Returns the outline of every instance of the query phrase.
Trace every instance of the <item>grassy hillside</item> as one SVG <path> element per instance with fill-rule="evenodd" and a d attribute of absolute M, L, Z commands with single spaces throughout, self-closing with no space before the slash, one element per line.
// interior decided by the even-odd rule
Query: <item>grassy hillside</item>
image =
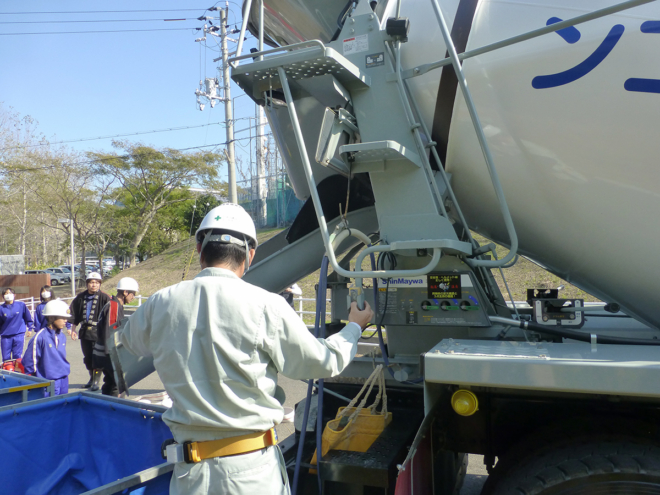
<path fill-rule="evenodd" d="M 193 278 L 201 271 L 194 238 L 191 238 L 173 245 L 162 253 L 141 263 L 134 267 L 125 270 L 116 276 L 104 281 L 102 288 L 105 292 L 115 293 L 117 282 L 123 277 L 131 277 L 137 280 L 140 288 L 140 295 L 148 296 L 163 288 L 185 280 L 189 280 Z M 266 229 L 258 232 L 258 240 L 261 245 L 283 229 Z"/>
<path fill-rule="evenodd" d="M 102 287 L 104 291 L 114 293 L 119 279 L 126 276 L 134 277 L 139 282 L 141 295 L 148 296 L 160 289 L 178 283 L 183 279 L 184 271 L 186 280 L 192 279 L 200 270 L 198 258 L 195 249 L 194 239 L 190 239 L 174 245 L 161 254 L 121 273 L 105 282 Z M 555 288 L 561 285 L 566 286 L 559 295 L 566 298 L 583 298 L 587 301 L 597 301 L 597 299 L 565 281 L 544 270 L 528 260 L 521 258 L 513 267 L 505 270 L 505 276 L 514 300 L 526 300 L 526 288 Z M 304 292 L 302 297 L 311 299 L 315 298 L 315 286 L 319 280 L 319 270 L 297 282 Z M 281 228 L 258 231 L 259 244 L 263 243 L 281 231 Z M 508 296 L 499 271 L 495 270 L 494 275 L 507 301 Z M 303 302 L 303 310 L 313 312 L 316 304 L 312 301 Z M 497 252 L 500 259 L 506 255 L 507 249 L 499 246 Z M 304 319 L 308 323 L 313 323 L 313 315 L 305 315 Z M 475 236 L 481 245 L 488 242 L 485 238 Z M 364 270 L 369 269 L 365 261 Z M 299 304 L 296 300 L 295 305 L 297 310 Z M 364 284 L 371 284 L 367 279 Z"/>

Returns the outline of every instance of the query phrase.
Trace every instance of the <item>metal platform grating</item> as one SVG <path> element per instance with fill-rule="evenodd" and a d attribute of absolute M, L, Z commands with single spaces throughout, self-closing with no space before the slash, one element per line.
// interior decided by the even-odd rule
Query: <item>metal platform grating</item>
<path fill-rule="evenodd" d="M 262 92 L 271 89 L 279 89 L 281 85 L 277 68 L 283 68 L 289 80 L 298 80 L 331 75 L 347 87 L 357 86 L 368 87 L 371 79 L 353 64 L 331 48 L 323 48 L 316 48 L 296 50 L 237 67 L 232 72 L 232 78 L 246 93 L 256 96 Z"/>

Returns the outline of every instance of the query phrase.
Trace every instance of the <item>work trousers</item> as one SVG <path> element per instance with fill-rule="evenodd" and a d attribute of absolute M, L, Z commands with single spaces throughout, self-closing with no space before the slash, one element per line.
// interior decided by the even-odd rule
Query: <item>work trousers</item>
<path fill-rule="evenodd" d="M 261 450 L 247 454 L 217 458 L 207 459 L 195 464 L 176 463 L 170 485 L 170 495 L 289 495 L 290 491 L 284 459 L 278 446 L 272 446 Z"/>
<path fill-rule="evenodd" d="M 83 355 L 83 361 L 85 366 L 87 370 L 92 371 L 93 369 L 93 349 L 96 341 L 81 339 L 81 347 Z"/>
<path fill-rule="evenodd" d="M 55 380 L 54 381 L 54 396 L 60 395 L 67 394 L 69 390 L 69 380 L 68 376 Z M 49 393 L 45 389 L 44 393 L 44 397 L 50 397 Z"/>
<path fill-rule="evenodd" d="M 6 361 L 12 359 L 18 359 L 22 357 L 23 349 L 24 348 L 25 332 L 10 336 L 2 336 L 0 339 L 0 343 L 2 355 L 2 361 Z"/>
<path fill-rule="evenodd" d="M 102 369 L 104 377 L 104 382 L 101 388 L 101 393 L 104 395 L 118 397 L 119 393 L 117 384 L 115 379 L 114 372 L 111 362 Z"/>

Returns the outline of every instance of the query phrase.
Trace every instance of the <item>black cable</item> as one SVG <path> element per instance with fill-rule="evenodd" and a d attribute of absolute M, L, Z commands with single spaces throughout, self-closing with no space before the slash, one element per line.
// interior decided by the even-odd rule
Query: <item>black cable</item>
<path fill-rule="evenodd" d="M 579 331 L 549 327 L 531 322 L 521 321 L 518 326 L 523 329 L 530 329 L 538 332 L 585 342 L 591 343 L 591 334 L 587 334 Z M 609 337 L 600 335 L 596 335 L 597 343 L 605 344 L 626 345 L 645 345 L 660 346 L 660 339 L 640 339 L 620 337 Z"/>
<path fill-rule="evenodd" d="M 387 307 L 389 294 L 389 284 L 391 279 L 387 277 L 386 282 L 386 292 L 385 301 L 382 314 L 381 319 L 377 326 L 382 327 L 385 316 L 387 311 Z M 388 261 L 390 265 L 390 269 L 392 270 L 396 269 L 397 264 L 396 257 L 390 252 L 380 252 Z M 379 255 L 378 259 L 376 264 L 379 269 L 384 270 L 384 265 L 381 261 L 383 257 Z"/>

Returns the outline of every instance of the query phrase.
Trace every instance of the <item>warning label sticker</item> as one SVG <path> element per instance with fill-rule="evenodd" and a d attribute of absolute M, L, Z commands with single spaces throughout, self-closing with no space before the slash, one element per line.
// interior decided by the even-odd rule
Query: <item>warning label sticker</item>
<path fill-rule="evenodd" d="M 368 35 L 361 35 L 343 40 L 343 55 L 350 55 L 370 50 L 369 49 L 368 40 Z"/>

